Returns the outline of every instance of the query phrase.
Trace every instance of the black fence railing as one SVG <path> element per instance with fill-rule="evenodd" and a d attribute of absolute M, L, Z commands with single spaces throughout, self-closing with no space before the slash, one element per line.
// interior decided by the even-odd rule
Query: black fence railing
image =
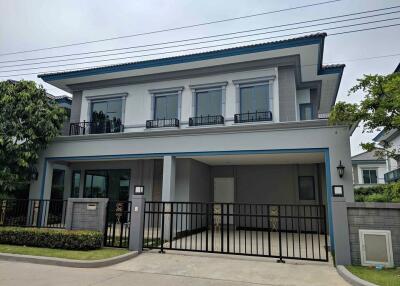
<path fill-rule="evenodd" d="M 171 118 L 173 119 L 165 119 L 147 120 L 146 123 L 146 128 L 155 128 L 174 127 L 179 127 L 179 120 L 175 118 Z"/>
<path fill-rule="evenodd" d="M 194 126 L 209 125 L 224 124 L 224 117 L 221 115 L 205 115 L 207 116 L 203 116 L 193 117 L 189 118 L 189 126 Z"/>
<path fill-rule="evenodd" d="M 4 199 L 0 201 L 0 226 L 25 226 L 34 227 L 57 228 L 65 228 L 65 217 L 67 205 L 67 200 L 40 200 L 18 199 Z"/>
<path fill-rule="evenodd" d="M 270 111 L 257 111 L 255 112 L 251 112 L 236 114 L 234 116 L 234 122 L 237 123 L 253 122 L 264 121 L 272 121 L 272 112 Z"/>
<path fill-rule="evenodd" d="M 325 207 L 318 205 L 282 205 L 235 203 L 204 203 L 182 202 L 145 202 L 143 238 L 143 247 L 151 249 L 188 251 L 271 257 L 278 258 L 280 262 L 284 259 L 293 259 L 323 261 L 328 261 L 328 246 Z"/>
<path fill-rule="evenodd" d="M 70 125 L 69 135 L 80 135 L 93 134 L 112 133 L 116 133 L 123 132 L 124 130 L 124 126 L 120 121 L 110 120 L 106 120 L 102 121 L 95 121 L 91 122 L 87 121 L 72 123 Z"/>
<path fill-rule="evenodd" d="M 109 201 L 107 205 L 107 212 L 105 228 L 104 235 L 104 246 L 123 248 L 128 248 L 129 246 L 130 229 L 131 219 L 131 201 Z"/>

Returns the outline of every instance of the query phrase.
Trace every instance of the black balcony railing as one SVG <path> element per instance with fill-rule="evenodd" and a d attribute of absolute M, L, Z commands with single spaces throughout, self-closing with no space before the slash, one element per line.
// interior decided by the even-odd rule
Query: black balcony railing
<path fill-rule="evenodd" d="M 71 123 L 70 126 L 69 135 L 78 135 L 93 134 L 112 133 L 116 133 L 123 132 L 124 130 L 124 125 L 118 120 L 106 120 L 102 121 L 91 121 L 93 122 L 86 121 L 74 123 Z"/>
<path fill-rule="evenodd" d="M 384 179 L 386 183 L 388 183 L 398 181 L 400 180 L 400 168 L 393 170 L 384 174 Z"/>
<path fill-rule="evenodd" d="M 206 115 L 208 116 L 203 116 L 193 117 L 189 118 L 189 126 L 194 126 L 209 125 L 224 124 L 224 117 L 221 115 Z"/>
<path fill-rule="evenodd" d="M 146 123 L 146 128 L 155 128 L 174 127 L 179 127 L 179 120 L 175 118 L 171 118 L 173 119 L 163 119 L 147 120 Z"/>
<path fill-rule="evenodd" d="M 272 121 L 272 112 L 270 111 L 257 111 L 255 112 L 251 112 L 236 114 L 234 116 L 234 122 L 237 123 L 253 122 L 262 121 Z"/>

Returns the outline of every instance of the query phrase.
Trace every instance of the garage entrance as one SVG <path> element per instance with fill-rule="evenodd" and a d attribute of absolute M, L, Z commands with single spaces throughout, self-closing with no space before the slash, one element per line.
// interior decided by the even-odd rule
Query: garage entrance
<path fill-rule="evenodd" d="M 145 202 L 143 242 L 143 248 L 148 249 L 173 250 L 216 253 L 238 255 L 273 257 L 282 262 L 286 259 L 294 259 L 320 261 L 328 261 L 328 248 L 325 205 L 264 204 L 238 203 L 171 202 Z"/>

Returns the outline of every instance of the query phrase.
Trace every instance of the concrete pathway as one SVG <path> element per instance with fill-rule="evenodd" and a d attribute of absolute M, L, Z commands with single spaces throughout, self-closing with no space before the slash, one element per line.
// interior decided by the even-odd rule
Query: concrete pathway
<path fill-rule="evenodd" d="M 187 253 L 173 253 L 161 254 L 148 252 L 128 261 L 113 266 L 95 269 L 82 269 L 40 265 L 24 263 L 0 261 L 0 284 L 4 286 L 13 285 L 28 285 L 32 286 L 41 285 L 117 285 L 155 285 L 159 286 L 170 285 L 242 285 L 246 286 L 255 285 L 291 285 L 301 286 L 306 285 L 310 286 L 317 285 L 348 285 L 336 272 L 335 268 L 331 264 L 325 263 L 306 263 L 289 261 L 285 264 L 278 264 L 273 260 L 261 258 L 236 257 L 217 255 L 210 255 Z"/>

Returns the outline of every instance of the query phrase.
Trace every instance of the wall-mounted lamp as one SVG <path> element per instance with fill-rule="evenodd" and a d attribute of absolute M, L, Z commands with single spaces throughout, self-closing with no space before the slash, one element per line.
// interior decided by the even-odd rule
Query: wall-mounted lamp
<path fill-rule="evenodd" d="M 340 178 L 342 178 L 344 174 L 344 171 L 345 167 L 343 166 L 341 160 L 338 166 L 337 165 L 337 170 Z"/>
<path fill-rule="evenodd" d="M 38 172 L 36 168 L 34 167 L 32 167 L 31 170 L 31 176 L 30 174 L 31 180 L 36 181 L 38 178 Z"/>
<path fill-rule="evenodd" d="M 134 195 L 143 195 L 144 193 L 144 186 L 140 185 L 136 185 L 135 187 L 134 185 Z"/>

